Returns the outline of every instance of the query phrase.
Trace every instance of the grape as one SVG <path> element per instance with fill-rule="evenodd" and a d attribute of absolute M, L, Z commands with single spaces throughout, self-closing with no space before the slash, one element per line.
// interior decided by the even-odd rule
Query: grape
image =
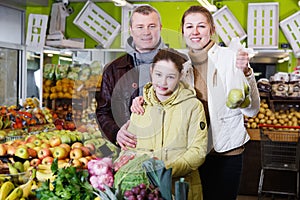
<path fill-rule="evenodd" d="M 126 190 L 124 193 L 125 198 L 126 197 L 130 197 L 129 196 L 133 195 L 133 192 L 129 190 Z"/>
<path fill-rule="evenodd" d="M 137 187 L 133 187 L 131 191 L 135 194 L 136 194 L 136 195 L 140 193 L 140 189 L 137 185 Z"/>
<path fill-rule="evenodd" d="M 154 194 L 150 193 L 148 195 L 148 199 L 151 200 L 155 199 L 154 198 Z"/>
<path fill-rule="evenodd" d="M 137 200 L 137 199 L 134 195 L 132 195 L 126 198 L 129 200 Z"/>
<path fill-rule="evenodd" d="M 142 183 L 139 185 L 140 189 L 146 189 L 147 187 L 145 183 Z"/>
<path fill-rule="evenodd" d="M 148 194 L 147 193 L 146 189 L 141 189 L 140 191 L 140 195 L 144 197 Z"/>

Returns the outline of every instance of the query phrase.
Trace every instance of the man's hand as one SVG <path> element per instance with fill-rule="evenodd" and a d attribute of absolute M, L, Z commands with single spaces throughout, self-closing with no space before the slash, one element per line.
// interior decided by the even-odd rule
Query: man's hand
<path fill-rule="evenodd" d="M 250 68 L 248 67 L 249 59 L 248 53 L 241 50 L 239 50 L 237 54 L 236 67 L 240 69 L 244 72 L 245 75 L 249 73 Z"/>
<path fill-rule="evenodd" d="M 139 96 L 135 98 L 132 103 L 131 108 L 131 112 L 139 115 L 143 115 L 144 114 L 144 110 L 143 105 L 142 107 L 144 101 L 143 96 Z"/>
<path fill-rule="evenodd" d="M 127 147 L 130 147 L 135 148 L 136 146 L 136 141 L 137 143 L 136 137 L 135 135 L 127 131 L 130 121 L 128 120 L 120 129 L 117 134 L 117 135 L 116 139 L 118 143 L 123 150 L 127 150 Z"/>

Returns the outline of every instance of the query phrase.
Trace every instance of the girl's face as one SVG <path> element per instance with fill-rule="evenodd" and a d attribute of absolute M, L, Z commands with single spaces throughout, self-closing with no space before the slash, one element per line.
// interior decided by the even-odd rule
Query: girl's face
<path fill-rule="evenodd" d="M 183 35 L 186 43 L 188 47 L 194 50 L 199 50 L 206 46 L 209 42 L 211 38 L 211 25 L 207 23 L 207 18 L 203 15 L 200 13 L 191 13 L 186 16 L 184 21 L 183 28 Z"/>
<path fill-rule="evenodd" d="M 172 61 L 162 60 L 155 63 L 155 64 L 151 69 L 152 84 L 156 93 L 157 98 L 161 101 L 165 100 L 170 96 L 171 96 L 177 87 L 181 77 L 181 73 L 180 73 L 175 65 Z"/>

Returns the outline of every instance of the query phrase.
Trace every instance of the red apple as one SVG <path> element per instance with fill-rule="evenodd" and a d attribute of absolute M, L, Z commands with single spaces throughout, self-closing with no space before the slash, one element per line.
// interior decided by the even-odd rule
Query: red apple
<path fill-rule="evenodd" d="M 22 145 L 18 147 L 17 148 L 15 152 L 15 156 L 19 157 L 20 158 L 27 159 L 29 158 L 29 154 L 27 148 L 27 146 Z"/>
<path fill-rule="evenodd" d="M 82 157 L 83 156 L 83 152 L 82 152 L 81 148 L 73 148 L 75 149 L 71 149 L 70 154 L 70 159 L 78 159 Z"/>
<path fill-rule="evenodd" d="M 46 148 L 43 148 L 39 150 L 38 153 L 38 158 L 42 160 L 46 157 L 52 156 L 50 149 Z"/>
<path fill-rule="evenodd" d="M 64 143 L 63 142 L 60 146 L 66 149 L 67 153 L 69 153 L 71 149 L 71 146 L 68 144 Z"/>
<path fill-rule="evenodd" d="M 89 161 L 86 157 L 82 157 L 78 159 L 81 163 L 81 165 L 83 169 L 87 169 L 88 167 L 88 163 Z"/>
<path fill-rule="evenodd" d="M 90 149 L 88 147 L 84 146 L 80 147 L 80 148 L 82 151 L 83 157 L 85 157 L 91 155 Z"/>
<path fill-rule="evenodd" d="M 77 168 L 83 167 L 82 166 L 82 165 L 80 161 L 78 160 L 80 159 L 73 159 L 71 163 L 72 165 L 73 166 Z"/>
<path fill-rule="evenodd" d="M 61 159 L 65 159 L 68 155 L 67 151 L 64 147 L 60 146 L 58 146 L 54 147 L 54 149 L 53 154 L 52 154 L 54 158 Z"/>
<path fill-rule="evenodd" d="M 44 157 L 41 162 L 41 164 L 49 165 L 52 164 L 52 163 L 54 159 L 52 156 L 46 156 L 48 157 Z"/>
<path fill-rule="evenodd" d="M 0 144 L 0 156 L 2 156 L 6 155 L 7 151 L 7 149 L 6 145 L 2 144 Z"/>
<path fill-rule="evenodd" d="M 51 147 L 55 147 L 60 145 L 61 143 L 61 138 L 58 136 L 52 136 L 49 140 L 49 142 L 51 146 Z"/>
<path fill-rule="evenodd" d="M 91 154 L 94 154 L 96 150 L 96 149 L 95 145 L 91 143 L 87 143 L 86 145 L 85 143 L 85 148 L 86 146 L 89 150 Z"/>
<path fill-rule="evenodd" d="M 32 148 L 28 148 L 27 150 L 29 154 L 30 157 L 32 158 L 36 158 L 37 156 L 37 151 L 36 150 Z"/>
<path fill-rule="evenodd" d="M 12 146 L 13 145 L 8 145 L 7 148 L 7 154 L 12 155 L 14 155 L 16 150 L 16 147 Z"/>
<path fill-rule="evenodd" d="M 78 148 L 82 147 L 83 145 L 84 144 L 80 142 L 76 142 L 71 145 L 71 149 Z"/>
<path fill-rule="evenodd" d="M 36 135 L 30 135 L 25 139 L 26 143 L 33 143 L 35 139 L 36 140 L 37 139 Z"/>
<path fill-rule="evenodd" d="M 41 163 L 41 160 L 37 158 L 35 158 L 30 161 L 30 165 L 36 167 Z"/>

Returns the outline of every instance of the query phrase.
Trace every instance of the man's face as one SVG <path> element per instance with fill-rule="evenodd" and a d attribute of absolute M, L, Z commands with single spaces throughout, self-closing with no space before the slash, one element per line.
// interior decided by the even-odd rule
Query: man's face
<path fill-rule="evenodd" d="M 158 15 L 154 12 L 153 12 L 148 15 L 144 15 L 139 13 L 134 13 L 132 17 L 132 24 L 130 28 L 130 33 L 132 37 L 137 51 L 142 52 L 147 52 L 152 50 L 155 48 L 159 41 L 160 37 L 161 26 Z"/>

